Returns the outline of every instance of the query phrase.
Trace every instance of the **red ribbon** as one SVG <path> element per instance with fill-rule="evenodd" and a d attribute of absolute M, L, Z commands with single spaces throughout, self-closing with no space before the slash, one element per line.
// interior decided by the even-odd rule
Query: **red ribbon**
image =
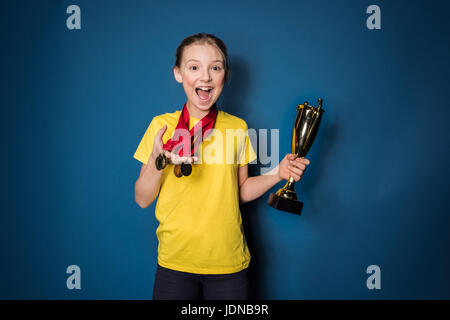
<path fill-rule="evenodd" d="M 189 150 L 189 147 L 194 146 L 191 149 L 190 156 L 193 156 L 200 142 L 205 139 L 210 132 L 214 125 L 218 111 L 215 103 L 210 109 L 209 113 L 202 118 L 190 131 L 189 128 L 189 122 L 190 116 L 185 103 L 181 113 L 173 137 L 166 142 L 163 146 L 163 150 L 171 151 L 180 145 L 179 156 L 187 156 L 183 154 L 183 150 Z M 179 130 L 181 129 L 185 132 L 189 130 L 190 139 L 185 139 L 186 137 Z M 201 139 L 199 135 L 198 137 L 198 132 L 201 132 Z M 197 136 L 194 136 L 194 133 L 197 133 Z"/>

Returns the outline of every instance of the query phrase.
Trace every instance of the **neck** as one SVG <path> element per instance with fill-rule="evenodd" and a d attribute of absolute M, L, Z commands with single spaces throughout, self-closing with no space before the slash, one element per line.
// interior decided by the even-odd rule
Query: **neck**
<path fill-rule="evenodd" d="M 204 111 L 199 109 L 195 106 L 194 106 L 188 101 L 186 104 L 190 117 L 201 119 L 209 113 L 209 109 Z"/>

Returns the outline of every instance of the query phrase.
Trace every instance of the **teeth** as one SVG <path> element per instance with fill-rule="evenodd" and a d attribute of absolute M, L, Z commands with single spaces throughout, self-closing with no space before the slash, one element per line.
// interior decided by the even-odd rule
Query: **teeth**
<path fill-rule="evenodd" d="M 205 91 L 212 89 L 213 88 L 207 87 L 199 87 L 196 89 L 201 89 Z"/>

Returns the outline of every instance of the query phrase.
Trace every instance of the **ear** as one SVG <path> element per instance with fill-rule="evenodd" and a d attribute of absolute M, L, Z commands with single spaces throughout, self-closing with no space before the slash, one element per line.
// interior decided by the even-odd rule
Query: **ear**
<path fill-rule="evenodd" d="M 174 75 L 175 78 L 178 83 L 182 83 L 183 82 L 182 80 L 182 76 L 180 71 L 178 67 L 176 65 L 173 69 Z"/>

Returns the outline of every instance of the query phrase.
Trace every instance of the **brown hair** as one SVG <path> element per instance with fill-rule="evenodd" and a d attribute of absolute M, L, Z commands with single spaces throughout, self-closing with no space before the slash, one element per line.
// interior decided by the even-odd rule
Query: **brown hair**
<path fill-rule="evenodd" d="M 220 39 L 214 35 L 205 33 L 201 32 L 203 33 L 198 33 L 190 36 L 182 40 L 176 51 L 176 55 L 175 66 L 180 68 L 183 52 L 185 47 L 195 43 L 208 44 L 216 46 L 222 54 L 224 67 L 225 72 L 224 81 L 226 81 L 229 73 L 228 58 L 227 49 L 225 43 Z"/>

